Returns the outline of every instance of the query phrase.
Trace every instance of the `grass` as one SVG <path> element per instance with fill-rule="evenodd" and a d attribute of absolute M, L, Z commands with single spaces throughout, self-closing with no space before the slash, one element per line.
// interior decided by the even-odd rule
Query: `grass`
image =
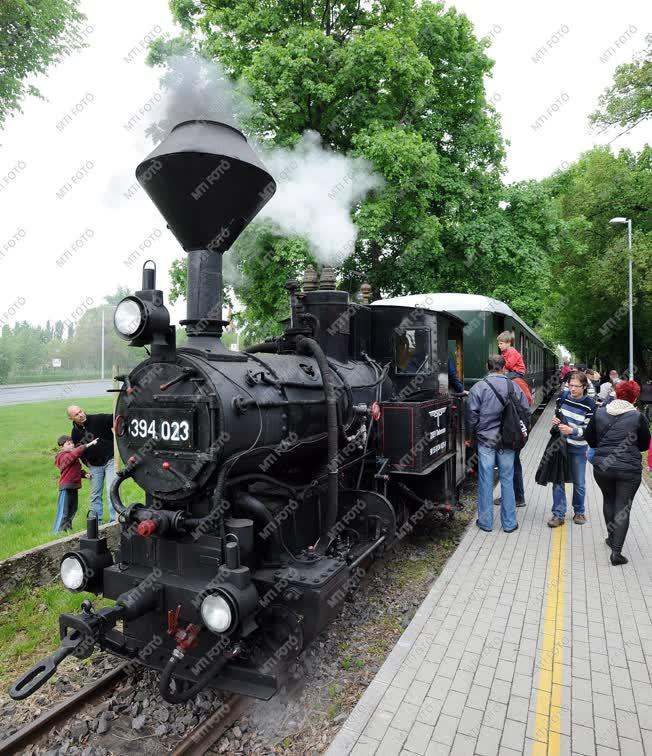
<path fill-rule="evenodd" d="M 57 451 L 56 440 L 58 436 L 70 432 L 70 422 L 66 416 L 66 407 L 77 402 L 89 413 L 112 412 L 112 397 L 75 400 L 71 397 L 65 400 L 5 406 L 0 408 L 0 518 L 0 559 L 62 537 L 52 532 L 57 500 L 59 471 L 54 465 L 54 457 Z M 73 531 L 84 530 L 85 517 L 90 505 L 90 483 L 84 480 L 79 496 L 79 509 L 74 521 Z M 123 487 L 127 501 L 143 501 L 143 495 L 133 481 L 126 481 Z M 104 495 L 105 517 L 109 506 Z"/>
<path fill-rule="evenodd" d="M 15 679 L 44 656 L 48 655 L 59 645 L 58 622 L 58 615 L 62 613 L 77 613 L 82 601 L 87 598 L 93 600 L 95 608 L 112 605 L 112 601 L 97 598 L 94 594 L 82 593 L 71 593 L 59 584 L 51 584 L 37 588 L 24 586 L 12 593 L 0 607 L 0 691 L 4 692 Z"/>

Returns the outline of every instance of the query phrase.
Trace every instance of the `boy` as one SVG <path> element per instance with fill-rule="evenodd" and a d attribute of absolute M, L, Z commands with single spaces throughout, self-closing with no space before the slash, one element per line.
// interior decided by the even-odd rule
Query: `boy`
<path fill-rule="evenodd" d="M 59 496 L 57 504 L 57 512 L 53 532 L 72 530 L 72 521 L 76 513 L 78 504 L 78 490 L 81 486 L 81 478 L 86 477 L 86 473 L 82 470 L 80 459 L 87 448 L 97 443 L 98 439 L 95 439 L 88 444 L 75 447 L 71 437 L 65 435 L 58 438 L 57 443 L 61 449 L 55 457 L 54 464 L 60 470 L 59 487 Z"/>
<path fill-rule="evenodd" d="M 513 346 L 514 340 L 514 334 L 508 331 L 504 331 L 498 335 L 497 339 L 499 351 L 505 362 L 505 368 L 507 372 L 507 376 L 512 379 L 517 377 L 522 378 L 526 372 L 526 368 L 522 356 Z"/>

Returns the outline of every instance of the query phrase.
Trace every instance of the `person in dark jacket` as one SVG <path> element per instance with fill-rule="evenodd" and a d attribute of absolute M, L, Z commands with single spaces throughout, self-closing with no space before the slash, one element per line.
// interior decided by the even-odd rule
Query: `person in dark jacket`
<path fill-rule="evenodd" d="M 455 363 L 452 357 L 449 355 L 448 362 L 448 377 L 449 387 L 452 387 L 455 392 L 464 396 L 468 395 L 468 391 L 466 391 L 462 382 L 457 374 Z"/>
<path fill-rule="evenodd" d="M 492 385 L 506 403 L 510 385 L 522 407 L 529 411 L 528 402 L 520 388 L 505 376 L 505 359 L 499 355 L 493 355 L 488 358 L 487 367 L 489 372 L 485 379 L 474 384 L 470 391 L 466 404 L 467 425 L 473 433 L 477 444 L 478 468 L 478 518 L 476 524 L 482 530 L 491 531 L 493 526 L 493 512 L 492 499 L 494 466 L 498 466 L 501 486 L 501 524 L 505 532 L 510 533 L 518 528 L 516 514 L 514 484 L 514 450 L 499 448 L 499 435 L 503 409 L 503 405 L 492 389 Z"/>
<path fill-rule="evenodd" d="M 97 444 L 97 440 L 91 441 L 89 445 L 82 445 L 76 448 L 70 436 L 63 435 L 56 441 L 60 450 L 55 457 L 54 464 L 60 470 L 59 485 L 59 496 L 57 504 L 57 512 L 53 532 L 72 530 L 72 521 L 78 509 L 78 491 L 81 487 L 82 477 L 86 477 L 85 472 L 81 467 L 80 458 L 89 447 Z"/>
<path fill-rule="evenodd" d="M 79 406 L 73 405 L 68 408 L 67 413 L 73 424 L 71 434 L 72 439 L 76 445 L 87 444 L 92 440 L 98 438 L 98 443 L 83 453 L 82 459 L 89 469 L 92 476 L 91 491 L 91 508 L 96 514 L 99 523 L 103 522 L 103 490 L 105 482 L 107 494 L 110 522 L 116 521 L 116 513 L 111 503 L 109 494 L 111 485 L 115 477 L 113 441 L 113 418 L 111 414 L 101 414 L 87 415 Z"/>
<path fill-rule="evenodd" d="M 640 386 L 634 381 L 620 381 L 615 387 L 616 398 L 605 407 L 598 409 L 586 430 L 585 437 L 589 445 L 595 449 L 593 460 L 594 477 L 603 495 L 603 512 L 608 534 L 606 542 L 611 549 L 610 560 L 613 566 L 625 564 L 629 561 L 621 553 L 629 526 L 630 512 L 633 500 L 641 482 L 642 472 L 641 453 L 648 449 L 651 439 L 647 421 L 641 413 L 633 406 L 640 393 Z"/>

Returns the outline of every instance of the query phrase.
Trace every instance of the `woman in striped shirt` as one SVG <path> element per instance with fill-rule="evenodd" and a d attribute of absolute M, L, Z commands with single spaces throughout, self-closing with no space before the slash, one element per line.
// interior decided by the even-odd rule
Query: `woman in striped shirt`
<path fill-rule="evenodd" d="M 575 371 L 569 375 L 568 382 L 569 392 L 562 391 L 559 407 L 563 420 L 556 416 L 552 420 L 566 440 L 568 456 L 573 486 L 572 504 L 574 512 L 573 520 L 577 525 L 586 523 L 585 508 L 585 479 L 588 445 L 584 437 L 584 432 L 595 411 L 594 400 L 585 395 L 589 381 L 586 375 L 582 372 Z M 555 483 L 553 487 L 553 496 L 552 516 L 547 525 L 554 528 L 564 524 L 567 506 L 564 483 Z"/>

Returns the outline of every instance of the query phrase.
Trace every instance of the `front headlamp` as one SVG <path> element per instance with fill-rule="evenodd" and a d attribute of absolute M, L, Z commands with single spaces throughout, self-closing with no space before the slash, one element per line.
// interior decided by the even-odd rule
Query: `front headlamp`
<path fill-rule="evenodd" d="M 60 573 L 61 579 L 65 587 L 71 591 L 81 591 L 85 586 L 87 581 L 86 572 L 86 568 L 79 556 L 71 554 L 64 557 L 60 566 Z"/>
<path fill-rule="evenodd" d="M 117 333 L 121 338 L 129 342 L 131 346 L 144 346 L 158 341 L 167 344 L 169 339 L 173 338 L 170 327 L 170 318 L 168 310 L 163 304 L 163 293 L 158 290 L 143 290 L 122 299 L 116 307 L 114 314 L 114 326 Z"/>
<path fill-rule="evenodd" d="M 202 602 L 201 607 L 201 615 L 205 625 L 212 632 L 218 634 L 223 634 L 233 627 L 235 614 L 229 601 L 221 594 L 216 593 L 208 595 Z"/>
<path fill-rule="evenodd" d="M 135 297 L 127 297 L 120 302 L 117 306 L 114 315 L 114 326 L 119 335 L 123 338 L 129 340 L 135 337 L 144 326 L 147 318 L 142 305 Z"/>
<path fill-rule="evenodd" d="M 60 574 L 62 582 L 67 589 L 73 591 L 88 591 L 96 593 L 102 592 L 104 570 L 113 564 L 113 558 L 108 546 L 106 538 L 87 538 L 81 537 L 80 542 L 81 549 L 64 554 L 60 566 Z"/>

